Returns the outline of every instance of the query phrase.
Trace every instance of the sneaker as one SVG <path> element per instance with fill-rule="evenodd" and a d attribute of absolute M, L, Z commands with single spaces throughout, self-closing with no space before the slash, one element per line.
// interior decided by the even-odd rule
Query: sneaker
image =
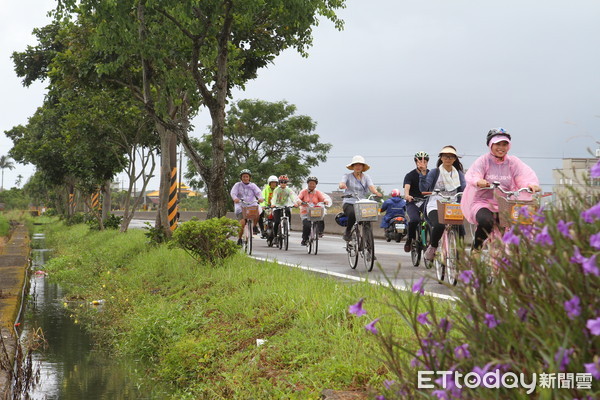
<path fill-rule="evenodd" d="M 240 237 L 237 241 L 237 245 L 240 246 L 242 246 L 242 240 Z"/>
<path fill-rule="evenodd" d="M 426 250 L 424 256 L 425 259 L 429 261 L 431 261 L 435 258 L 435 254 L 437 249 L 437 247 L 435 247 L 429 246 Z"/>
<path fill-rule="evenodd" d="M 261 231 L 261 239 L 263 239 L 267 238 L 266 232 L 265 231 Z"/>
<path fill-rule="evenodd" d="M 411 251 L 411 246 L 412 240 L 411 238 L 407 238 L 404 247 L 404 251 L 408 253 L 409 252 Z"/>
<path fill-rule="evenodd" d="M 319 233 L 318 236 L 319 238 L 323 238 L 324 237 L 324 233 Z"/>
<path fill-rule="evenodd" d="M 307 244 L 307 240 L 302 240 L 301 242 L 301 246 L 306 246 Z"/>

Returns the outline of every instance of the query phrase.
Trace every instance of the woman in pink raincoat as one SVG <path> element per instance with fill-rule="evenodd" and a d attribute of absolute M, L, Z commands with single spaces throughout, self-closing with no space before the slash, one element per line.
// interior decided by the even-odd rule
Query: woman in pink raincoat
<path fill-rule="evenodd" d="M 524 187 L 528 187 L 535 192 L 540 191 L 539 181 L 534 171 L 517 157 L 507 155 L 511 145 L 511 135 L 501 127 L 489 131 L 487 135 L 486 144 L 491 151 L 479 157 L 468 169 L 465 175 L 466 185 L 461 203 L 461 207 L 465 217 L 470 223 L 477 224 L 473 246 L 473 250 L 479 250 L 496 222 L 493 213 L 498 213 L 498 203 L 494 197 L 493 190 L 479 190 L 489 186 L 493 182 L 498 181 L 504 190 L 514 190 Z"/>

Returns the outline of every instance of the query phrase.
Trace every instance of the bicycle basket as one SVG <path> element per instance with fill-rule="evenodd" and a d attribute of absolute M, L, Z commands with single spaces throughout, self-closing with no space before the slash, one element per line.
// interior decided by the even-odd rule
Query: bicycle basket
<path fill-rule="evenodd" d="M 463 224 L 464 217 L 459 203 L 442 202 L 438 200 L 437 202 L 438 214 L 438 223 L 443 224 L 458 225 Z"/>
<path fill-rule="evenodd" d="M 259 216 L 259 206 L 257 205 L 251 205 L 249 206 L 242 206 L 242 217 L 245 219 L 251 219 L 256 220 Z"/>
<path fill-rule="evenodd" d="M 367 221 L 377 221 L 378 217 L 378 204 L 376 201 L 366 200 L 360 200 L 354 203 L 354 208 L 356 219 L 356 221 L 360 222 Z"/>
<path fill-rule="evenodd" d="M 495 192 L 495 197 L 498 202 L 499 226 L 506 227 L 513 225 L 529 225 L 533 224 L 533 215 L 537 210 L 537 202 L 534 200 L 510 200 Z"/>
<path fill-rule="evenodd" d="M 324 208 L 322 207 L 315 207 L 309 206 L 308 208 L 307 217 L 309 221 L 322 221 L 324 218 Z"/>
<path fill-rule="evenodd" d="M 347 226 L 348 218 L 342 211 L 335 216 L 335 219 L 336 223 L 340 226 L 345 227 Z"/>

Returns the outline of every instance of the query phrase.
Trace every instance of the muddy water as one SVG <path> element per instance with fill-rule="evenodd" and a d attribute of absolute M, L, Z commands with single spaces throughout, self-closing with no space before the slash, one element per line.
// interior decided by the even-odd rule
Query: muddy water
<path fill-rule="evenodd" d="M 49 283 L 43 271 L 44 264 L 51 252 L 44 248 L 43 235 L 38 235 L 33 237 L 32 264 L 32 275 L 29 296 L 27 302 L 22 341 L 32 332 L 40 328 L 47 343 L 47 347 L 33 354 L 34 366 L 39 371 L 39 383 L 23 398 L 30 399 L 92 400 L 97 399 L 161 399 L 170 397 L 165 393 L 151 388 L 137 370 L 134 361 L 115 360 L 95 346 L 88 335 L 71 315 L 69 307 L 80 305 L 70 304 L 65 307 L 62 290 L 57 284 Z"/>

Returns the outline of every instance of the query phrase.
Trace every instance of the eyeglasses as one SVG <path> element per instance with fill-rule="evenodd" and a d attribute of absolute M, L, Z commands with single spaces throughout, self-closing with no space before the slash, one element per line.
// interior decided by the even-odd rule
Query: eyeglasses
<path fill-rule="evenodd" d="M 441 157 L 444 158 L 453 158 L 453 159 L 457 157 L 453 154 L 442 154 Z"/>
<path fill-rule="evenodd" d="M 287 181 L 279 181 L 280 184 L 286 184 L 289 182 Z"/>

